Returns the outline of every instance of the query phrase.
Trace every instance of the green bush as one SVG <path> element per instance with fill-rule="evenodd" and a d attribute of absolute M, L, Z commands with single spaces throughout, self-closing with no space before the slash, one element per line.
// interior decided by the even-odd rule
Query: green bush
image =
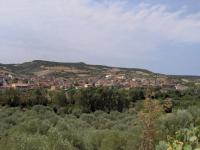
<path fill-rule="evenodd" d="M 181 128 L 185 128 L 190 127 L 190 126 L 193 122 L 193 117 L 190 112 L 189 112 L 186 110 L 177 110 L 179 111 L 169 114 L 168 114 L 161 116 L 161 117 L 157 123 L 158 126 L 162 135 L 174 135 L 176 131 L 180 130 Z"/>
<path fill-rule="evenodd" d="M 167 150 L 169 148 L 169 144 L 168 143 L 164 141 L 160 141 L 158 145 L 156 146 L 156 150 Z"/>

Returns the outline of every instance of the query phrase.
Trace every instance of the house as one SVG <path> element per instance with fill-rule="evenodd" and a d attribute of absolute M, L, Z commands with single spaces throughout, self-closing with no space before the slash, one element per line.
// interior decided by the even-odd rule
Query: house
<path fill-rule="evenodd" d="M 12 84 L 11 87 L 15 89 L 29 89 L 30 87 L 30 85 L 28 84 L 22 84 L 18 83 L 16 84 Z"/>
<path fill-rule="evenodd" d="M 6 81 L 4 77 L 0 77 L 0 86 L 6 86 L 7 85 Z"/>
<path fill-rule="evenodd" d="M 117 80 L 118 79 L 122 80 L 125 79 L 125 76 L 123 75 L 119 76 L 117 76 Z"/>
<path fill-rule="evenodd" d="M 110 79 L 112 76 L 113 75 L 109 74 L 105 76 L 106 79 Z"/>
<path fill-rule="evenodd" d="M 188 87 L 180 84 L 178 84 L 175 86 L 176 90 L 180 91 L 184 91 L 188 89 Z"/>
<path fill-rule="evenodd" d="M 55 86 L 51 86 L 50 91 L 55 91 L 56 89 L 56 87 Z"/>
<path fill-rule="evenodd" d="M 93 84 L 86 84 L 85 83 L 84 88 L 88 88 L 93 87 Z"/>
<path fill-rule="evenodd" d="M 8 77 L 9 79 L 13 79 L 13 75 L 9 74 Z"/>

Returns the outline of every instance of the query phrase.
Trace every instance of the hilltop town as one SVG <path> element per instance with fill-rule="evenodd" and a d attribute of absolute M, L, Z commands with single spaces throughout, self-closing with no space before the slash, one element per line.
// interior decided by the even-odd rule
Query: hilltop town
<path fill-rule="evenodd" d="M 164 90 L 171 89 L 181 90 L 185 90 L 191 85 L 200 85 L 200 77 L 171 76 L 160 74 L 154 73 L 147 70 L 139 69 L 120 68 L 96 65 L 88 65 L 84 63 L 62 63 L 46 61 L 36 60 L 37 61 L 28 62 L 21 64 L 11 64 L 7 65 L 3 64 L 0 64 L 0 88 L 4 89 L 7 88 L 32 89 L 37 88 L 45 88 L 53 90 L 58 89 L 66 89 L 73 87 L 77 89 L 80 88 L 97 87 L 101 86 L 112 87 L 119 87 L 128 89 L 131 88 L 139 88 L 158 87 Z"/>

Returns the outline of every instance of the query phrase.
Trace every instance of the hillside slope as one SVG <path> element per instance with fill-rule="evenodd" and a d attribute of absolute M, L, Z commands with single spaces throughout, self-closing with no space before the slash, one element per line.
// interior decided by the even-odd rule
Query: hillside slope
<path fill-rule="evenodd" d="M 39 60 L 35 60 L 31 62 L 27 62 L 20 64 L 0 64 L 0 68 L 3 70 L 7 71 L 20 75 L 20 74 L 27 75 L 34 75 L 47 74 L 58 73 L 62 73 L 85 74 L 93 74 L 93 75 L 105 72 L 113 71 L 114 70 L 120 72 L 139 72 L 147 74 L 151 74 L 153 73 L 149 71 L 144 69 L 132 68 L 127 68 L 111 67 L 100 65 L 91 65 L 80 62 L 78 63 L 68 63 L 56 62 Z"/>
<path fill-rule="evenodd" d="M 73 78 L 80 77 L 84 78 L 91 77 L 100 76 L 104 76 L 108 74 L 125 74 L 130 77 L 134 76 L 141 77 L 147 77 L 159 76 L 178 79 L 196 80 L 200 80 L 200 76 L 193 76 L 173 75 L 167 75 L 156 73 L 154 73 L 150 71 L 145 69 L 133 68 L 126 68 L 114 67 L 99 65 L 92 65 L 81 62 L 73 63 L 56 62 L 50 61 L 38 60 L 34 60 L 34 61 L 22 63 L 23 64 L 1 64 L 0 62 L 0 73 L 7 73 L 12 74 L 18 76 L 53 76 L 58 77 Z"/>

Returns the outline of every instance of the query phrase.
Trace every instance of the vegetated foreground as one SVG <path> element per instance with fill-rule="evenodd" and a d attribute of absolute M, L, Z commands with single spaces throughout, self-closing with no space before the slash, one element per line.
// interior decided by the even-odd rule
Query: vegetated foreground
<path fill-rule="evenodd" d="M 37 89 L 29 91 L 21 91 L 10 89 L 0 91 L 0 150 L 134 150 L 187 150 L 198 150 L 200 137 L 200 88 L 196 87 L 183 91 L 170 91 L 163 93 L 158 89 L 132 89 L 128 90 L 117 88 L 110 88 L 100 87 L 102 88 L 72 89 L 66 91 L 49 91 L 42 89 Z"/>

